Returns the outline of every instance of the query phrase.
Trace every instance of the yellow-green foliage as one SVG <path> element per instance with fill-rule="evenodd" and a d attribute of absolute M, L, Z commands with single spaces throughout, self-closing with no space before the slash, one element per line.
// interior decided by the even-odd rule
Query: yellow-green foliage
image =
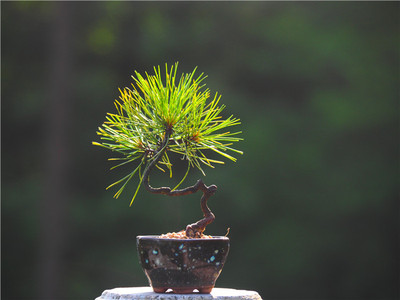
<path fill-rule="evenodd" d="M 195 78 L 195 71 L 177 78 L 177 63 L 169 69 L 166 64 L 164 78 L 162 78 L 160 67 L 154 67 L 154 76 L 147 73 L 143 76 L 137 72 L 132 77 L 134 81 L 131 88 L 120 89 L 119 101 L 115 100 L 116 113 L 108 113 L 105 121 L 96 133 L 101 137 L 101 143 L 93 142 L 93 144 L 121 153 L 121 158 L 110 159 L 124 161 L 113 168 L 135 161 L 140 162 L 131 173 L 108 187 L 125 182 L 115 195 L 115 198 L 119 196 L 127 183 L 135 174 L 139 175 L 139 188 L 141 181 L 141 169 L 152 161 L 153 155 L 160 150 L 160 144 L 164 137 L 166 132 L 170 132 L 170 137 L 162 158 L 156 165 L 160 170 L 164 171 L 163 167 L 167 167 L 172 177 L 172 170 L 173 166 L 167 152 L 173 152 L 181 155 L 188 163 L 188 169 L 182 183 L 191 167 L 196 167 L 204 174 L 201 163 L 211 167 L 215 164 L 222 164 L 224 161 L 208 158 L 206 150 L 210 150 L 232 161 L 237 161 L 227 150 L 241 154 L 242 152 L 231 147 L 232 143 L 241 140 L 236 136 L 239 132 L 232 133 L 224 129 L 240 124 L 240 120 L 231 116 L 225 119 L 220 116 L 225 106 L 218 103 L 221 97 L 216 94 L 211 101 L 207 101 L 210 97 L 210 92 L 202 82 L 206 77 L 202 74 Z M 137 189 L 132 201 L 136 197 Z"/>

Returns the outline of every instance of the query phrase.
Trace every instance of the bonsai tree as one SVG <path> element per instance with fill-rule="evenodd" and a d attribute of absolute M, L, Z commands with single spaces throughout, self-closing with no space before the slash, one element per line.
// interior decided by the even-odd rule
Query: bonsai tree
<path fill-rule="evenodd" d="M 227 152 L 243 153 L 231 147 L 232 143 L 241 140 L 237 136 L 240 132 L 228 132 L 227 128 L 240 124 L 240 120 L 231 116 L 225 119 L 220 116 L 225 106 L 219 104 L 221 96 L 216 94 L 210 101 L 210 91 L 204 88 L 203 80 L 207 77 L 201 74 L 197 77 L 194 76 L 196 69 L 188 74 L 184 74 L 177 78 L 177 63 L 169 68 L 165 65 L 164 80 L 159 67 L 154 67 L 154 76 L 145 72 L 145 77 L 135 71 L 134 82 L 131 88 L 120 89 L 119 101 L 115 101 L 116 113 L 108 113 L 105 121 L 96 133 L 101 137 L 101 142 L 93 142 L 94 145 L 101 146 L 120 154 L 120 157 L 109 159 L 120 161 L 114 168 L 130 163 L 136 163 L 129 174 L 110 185 L 107 189 L 118 184 L 122 185 L 113 197 L 118 198 L 127 184 L 134 176 L 138 177 L 138 185 L 131 201 L 131 206 L 142 184 L 151 193 L 173 196 L 182 196 L 202 191 L 201 206 L 204 218 L 195 223 L 188 225 L 185 231 L 187 238 L 202 238 L 205 228 L 216 218 L 207 205 L 208 198 L 218 190 L 216 185 L 205 185 L 201 179 L 191 186 L 184 188 L 179 188 L 186 178 L 191 169 L 196 168 L 204 175 L 203 165 L 213 168 L 215 164 L 223 164 L 223 161 L 210 158 L 209 153 L 213 152 L 232 161 L 237 160 Z M 179 154 L 187 163 L 187 171 L 177 187 L 152 187 L 150 183 L 150 176 L 155 170 L 168 171 L 172 177 L 174 165 L 171 161 L 171 154 Z"/>

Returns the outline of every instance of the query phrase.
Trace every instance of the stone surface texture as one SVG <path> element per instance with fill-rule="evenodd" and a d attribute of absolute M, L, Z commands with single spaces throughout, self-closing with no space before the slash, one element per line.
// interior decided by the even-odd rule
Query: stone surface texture
<path fill-rule="evenodd" d="M 166 293 L 162 294 L 154 293 L 151 287 L 123 287 L 105 290 L 100 297 L 99 297 L 94 300 L 109 300 L 113 299 L 124 300 L 190 300 L 263 300 L 258 293 L 254 291 L 230 289 L 226 288 L 214 288 L 210 294 L 202 294 L 198 293 L 188 294 L 180 294 Z"/>

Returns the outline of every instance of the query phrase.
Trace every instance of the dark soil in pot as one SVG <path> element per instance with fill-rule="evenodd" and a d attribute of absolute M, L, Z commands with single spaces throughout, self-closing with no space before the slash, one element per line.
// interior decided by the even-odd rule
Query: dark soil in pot
<path fill-rule="evenodd" d="M 175 293 L 193 293 L 195 289 L 202 293 L 210 293 L 215 285 L 215 282 L 221 272 L 229 251 L 229 238 L 220 236 L 204 239 L 185 239 L 161 238 L 158 236 L 137 236 L 137 249 L 142 267 L 153 289 L 157 293 L 163 293 L 170 289 Z"/>

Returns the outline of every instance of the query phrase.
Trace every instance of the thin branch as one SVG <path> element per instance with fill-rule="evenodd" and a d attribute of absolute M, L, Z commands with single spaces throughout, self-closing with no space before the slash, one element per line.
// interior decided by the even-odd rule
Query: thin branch
<path fill-rule="evenodd" d="M 215 185 L 206 186 L 201 179 L 197 181 L 195 185 L 187 187 L 183 189 L 173 190 L 169 187 L 163 187 L 155 188 L 150 185 L 149 180 L 149 175 L 152 169 L 158 162 L 162 157 L 167 148 L 172 129 L 167 129 L 164 136 L 163 140 L 159 148 L 151 161 L 147 166 L 143 174 L 143 183 L 145 187 L 149 192 L 157 194 L 161 194 L 169 196 L 182 196 L 195 193 L 200 190 L 203 192 L 203 196 L 201 198 L 201 208 L 203 212 L 204 218 L 195 223 L 191 224 L 186 227 L 186 235 L 189 237 L 200 237 L 204 231 L 207 225 L 213 222 L 215 218 L 215 216 L 211 211 L 207 205 L 208 199 L 217 191 L 217 186 Z"/>

